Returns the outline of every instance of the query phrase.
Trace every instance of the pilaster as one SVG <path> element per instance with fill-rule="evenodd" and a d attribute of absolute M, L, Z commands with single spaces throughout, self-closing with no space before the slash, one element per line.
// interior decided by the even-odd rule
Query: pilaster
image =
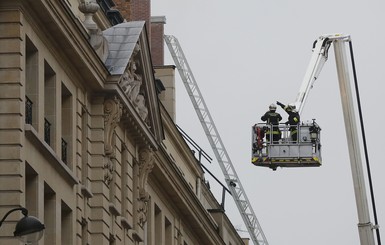
<path fill-rule="evenodd" d="M 25 205 L 25 181 L 23 177 L 25 173 L 24 157 L 22 152 L 24 141 L 24 117 L 25 93 L 23 89 L 24 77 L 23 55 L 24 51 L 23 28 L 23 14 L 18 10 L 12 10 L 2 9 L 0 12 L 0 215 L 3 215 L 13 207 L 21 206 Z M 0 230 L 0 244 L 19 244 L 13 239 L 9 239 L 14 234 L 9 232 L 9 228 L 13 228 L 17 220 L 21 218 L 21 214 L 14 214 L 8 217 L 6 224 Z"/>
<path fill-rule="evenodd" d="M 90 161 L 89 176 L 93 197 L 89 199 L 90 214 L 89 219 L 90 244 L 109 245 L 109 229 L 110 225 L 108 221 L 109 219 L 109 199 L 108 201 L 109 194 L 109 190 L 105 180 L 105 147 L 104 136 L 105 120 L 104 103 L 105 99 L 104 96 L 93 97 L 91 102 L 90 115 Z"/>

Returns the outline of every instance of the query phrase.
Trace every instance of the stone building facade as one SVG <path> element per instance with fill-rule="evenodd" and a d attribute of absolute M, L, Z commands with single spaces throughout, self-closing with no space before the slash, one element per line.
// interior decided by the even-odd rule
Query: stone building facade
<path fill-rule="evenodd" d="M 131 20 L 120 13 L 112 0 L 90 1 L 66 0 L 1 0 L 0 5 L 0 216 L 15 207 L 26 207 L 31 215 L 36 217 L 46 225 L 45 233 L 39 244 L 56 245 L 137 245 L 245 244 L 236 231 L 205 183 L 204 171 L 175 125 L 174 67 L 161 64 L 162 54 L 154 67 L 151 55 L 151 40 L 162 41 L 161 37 L 150 37 L 151 26 L 140 20 Z M 12 236 L 16 222 L 21 218 L 21 214 L 13 213 L 0 228 L 0 244 L 21 244 Z M 135 11 L 135 7 L 131 7 L 129 12 Z M 137 6 L 141 1 L 133 1 Z"/>

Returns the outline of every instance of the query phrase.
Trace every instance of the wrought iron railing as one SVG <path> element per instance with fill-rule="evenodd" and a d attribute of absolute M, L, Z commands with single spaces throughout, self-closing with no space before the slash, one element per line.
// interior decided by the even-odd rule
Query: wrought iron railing
<path fill-rule="evenodd" d="M 44 130 L 44 141 L 49 145 L 50 145 L 50 141 L 51 137 L 50 138 L 51 134 L 50 136 L 51 130 L 51 124 L 45 117 Z"/>
<path fill-rule="evenodd" d="M 61 144 L 61 151 L 62 155 L 61 158 L 62 156 L 62 161 L 67 164 L 67 148 L 68 144 L 62 137 Z"/>
<path fill-rule="evenodd" d="M 28 124 L 32 124 L 32 113 L 33 103 L 26 95 L 25 110 L 26 115 L 25 118 L 25 123 Z"/>

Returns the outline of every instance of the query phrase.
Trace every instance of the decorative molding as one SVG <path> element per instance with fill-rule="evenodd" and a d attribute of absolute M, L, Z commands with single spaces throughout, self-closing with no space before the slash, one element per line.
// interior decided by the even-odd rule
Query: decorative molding
<path fill-rule="evenodd" d="M 122 216 L 120 217 L 121 225 L 127 230 L 131 230 L 133 227 L 128 220 L 128 219 Z"/>
<path fill-rule="evenodd" d="M 137 222 L 142 228 L 146 221 L 147 221 L 147 217 L 148 205 L 150 198 L 148 193 L 146 189 L 147 181 L 149 173 L 152 171 L 154 164 L 154 153 L 150 149 L 146 148 L 140 150 L 139 155 L 139 174 L 138 193 L 139 191 L 138 200 L 138 204 L 137 209 L 138 213 L 137 218 Z"/>
<path fill-rule="evenodd" d="M 80 223 L 82 227 L 85 227 L 88 223 L 87 219 L 83 217 L 82 216 L 81 221 Z"/>
<path fill-rule="evenodd" d="M 110 213 L 114 215 L 115 216 L 121 216 L 121 212 L 119 211 L 114 203 L 110 202 L 108 208 L 109 206 L 109 209 Z"/>
<path fill-rule="evenodd" d="M 78 8 L 84 15 L 85 16 L 85 20 L 83 22 L 84 26 L 89 30 L 96 30 L 99 28 L 93 19 L 93 15 L 98 11 L 100 7 L 99 6 L 95 1 L 96 0 L 84 0 L 80 2 Z"/>
<path fill-rule="evenodd" d="M 110 243 L 110 244 L 114 244 L 116 240 L 116 236 L 112 233 L 109 234 L 109 239 L 108 239 Z"/>
<path fill-rule="evenodd" d="M 81 192 L 84 197 L 88 198 L 92 198 L 93 196 L 93 194 L 89 187 L 85 186 L 86 185 L 81 184 Z"/>
<path fill-rule="evenodd" d="M 123 111 L 123 106 L 119 99 L 115 98 L 109 98 L 104 101 L 104 133 L 105 155 L 106 153 L 104 168 L 105 172 L 104 176 L 104 180 L 108 186 L 110 184 L 113 178 L 114 164 L 112 160 L 115 156 L 113 148 L 113 139 L 114 131 L 116 127 L 120 121 Z"/>
<path fill-rule="evenodd" d="M 133 230 L 132 233 L 132 237 L 135 242 L 143 242 L 144 240 L 143 238 L 137 231 Z"/>
<path fill-rule="evenodd" d="M 119 122 L 123 112 L 123 106 L 119 99 L 118 100 L 115 96 L 113 99 L 106 99 L 104 103 L 104 123 L 105 129 L 104 127 L 105 145 L 105 154 L 108 155 L 113 155 L 113 148 L 112 144 L 114 131 Z"/>
<path fill-rule="evenodd" d="M 108 186 L 109 186 L 111 182 L 113 179 L 114 166 L 112 161 L 110 157 L 105 157 L 106 161 L 103 167 L 105 173 L 104 174 L 104 180 Z"/>

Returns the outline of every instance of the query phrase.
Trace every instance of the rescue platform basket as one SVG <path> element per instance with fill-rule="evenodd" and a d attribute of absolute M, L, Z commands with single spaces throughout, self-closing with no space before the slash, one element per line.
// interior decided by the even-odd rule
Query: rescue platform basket
<path fill-rule="evenodd" d="M 315 120 L 308 122 L 302 122 L 295 126 L 282 124 L 276 125 L 272 125 L 264 123 L 259 123 L 252 126 L 252 157 L 251 162 L 257 166 L 268 167 L 275 170 L 279 167 L 318 167 L 322 165 L 320 134 L 321 129 Z"/>

